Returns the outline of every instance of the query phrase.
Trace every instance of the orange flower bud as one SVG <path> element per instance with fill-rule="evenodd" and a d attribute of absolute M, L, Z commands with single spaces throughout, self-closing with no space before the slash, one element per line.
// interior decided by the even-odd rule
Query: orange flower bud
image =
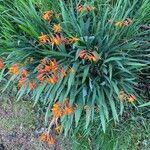
<path fill-rule="evenodd" d="M 33 81 L 29 83 L 29 85 L 30 89 L 34 89 L 36 86 L 36 82 Z"/>
<path fill-rule="evenodd" d="M 44 78 L 43 74 L 39 74 L 37 77 L 38 80 L 43 81 L 44 81 L 45 78 Z"/>
<path fill-rule="evenodd" d="M 62 127 L 60 126 L 62 125 L 56 125 L 55 130 L 59 135 L 60 132 Z"/>
<path fill-rule="evenodd" d="M 136 97 L 132 94 L 127 97 L 128 102 L 134 102 L 136 99 Z"/>
<path fill-rule="evenodd" d="M 53 27 L 54 32 L 57 33 L 61 32 L 62 29 L 60 24 L 54 24 Z"/>
<path fill-rule="evenodd" d="M 38 38 L 41 43 L 44 43 L 49 42 L 49 38 L 48 35 L 43 34 L 43 32 L 41 32 L 41 34 Z"/>
<path fill-rule="evenodd" d="M 49 21 L 53 15 L 53 11 L 51 10 L 49 11 L 45 11 L 42 16 L 44 20 Z"/>
<path fill-rule="evenodd" d="M 55 36 L 50 37 L 50 41 L 52 45 L 60 45 L 62 43 L 62 39 L 60 35 L 56 34 Z"/>
<path fill-rule="evenodd" d="M 50 145 L 54 145 L 55 143 L 55 141 L 53 137 L 51 136 L 50 136 L 47 141 L 48 144 Z"/>
<path fill-rule="evenodd" d="M 2 59 L 0 59 L 0 69 L 3 69 L 4 67 L 4 63 Z"/>
<path fill-rule="evenodd" d="M 18 64 L 14 64 L 9 68 L 9 72 L 13 74 L 17 74 L 19 71 L 19 69 Z"/>

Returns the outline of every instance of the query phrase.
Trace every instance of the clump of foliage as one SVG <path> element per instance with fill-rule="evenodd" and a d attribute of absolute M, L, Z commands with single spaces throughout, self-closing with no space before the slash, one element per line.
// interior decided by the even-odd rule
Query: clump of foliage
<path fill-rule="evenodd" d="M 23 0 L 14 0 L 13 3 L 9 1 L 2 2 L 0 6 L 1 11 L 0 24 L 0 31 L 1 40 L 0 45 L 2 50 L 1 71 L 1 80 L 8 79 L 6 86 L 3 89 L 4 92 L 8 87 L 18 85 L 18 92 L 17 94 L 18 100 L 24 95 L 29 95 L 34 102 L 34 106 L 38 103 L 42 104 L 46 113 L 45 118 L 46 124 L 49 124 L 49 118 L 52 117 L 52 125 L 60 123 L 65 134 L 79 126 L 80 120 L 84 120 L 85 124 L 81 126 L 86 129 L 94 123 L 96 117 L 99 121 L 98 129 L 106 130 L 106 124 L 112 117 L 115 122 L 119 122 L 119 116 L 123 113 L 125 105 L 132 105 L 136 107 L 135 103 L 138 105 L 144 103 L 134 88 L 138 80 L 138 72 L 150 64 L 147 58 L 149 58 L 149 51 L 147 46 L 141 49 L 141 45 L 145 45 L 144 40 L 148 39 L 149 30 L 141 30 L 140 27 L 144 22 L 150 19 L 149 11 L 149 1 L 146 0 L 139 3 L 135 0 L 131 1 L 119 0 L 113 2 L 102 0 L 86 1 L 68 0 L 67 2 L 60 0 L 56 0 L 52 2 L 46 1 L 40 1 L 30 0 L 27 2 Z M 53 139 L 47 139 L 50 143 L 54 143 Z M 45 139 L 46 135 L 41 136 Z"/>

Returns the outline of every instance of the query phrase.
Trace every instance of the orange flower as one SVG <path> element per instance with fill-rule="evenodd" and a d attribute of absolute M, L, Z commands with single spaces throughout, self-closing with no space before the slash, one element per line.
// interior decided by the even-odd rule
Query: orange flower
<path fill-rule="evenodd" d="M 40 140 L 48 143 L 49 144 L 55 144 L 55 141 L 53 137 L 46 132 L 42 133 L 39 137 Z"/>
<path fill-rule="evenodd" d="M 28 73 L 29 72 L 25 69 L 23 69 L 21 75 L 21 77 L 25 77 L 23 78 L 27 77 Z"/>
<path fill-rule="evenodd" d="M 48 136 L 47 137 L 47 133 L 42 133 L 39 137 L 40 140 L 42 141 L 46 141 Z"/>
<path fill-rule="evenodd" d="M 82 50 L 81 52 L 80 50 L 79 56 L 80 58 L 87 59 L 91 61 L 97 61 L 98 58 L 97 57 L 96 53 L 88 50 Z"/>
<path fill-rule="evenodd" d="M 51 66 L 47 65 L 45 65 L 44 71 L 50 71 L 51 70 Z"/>
<path fill-rule="evenodd" d="M 60 45 L 62 43 L 62 39 L 60 35 L 56 34 L 56 35 L 51 37 L 50 40 L 52 45 Z"/>
<path fill-rule="evenodd" d="M 38 68 L 38 72 L 41 72 L 53 70 L 53 71 L 57 70 L 58 66 L 58 64 L 56 60 L 57 59 L 53 59 L 45 58 L 41 60 L 40 63 L 41 63 Z"/>
<path fill-rule="evenodd" d="M 36 86 L 36 82 L 34 81 L 30 82 L 29 81 L 29 85 L 30 89 L 34 89 Z"/>
<path fill-rule="evenodd" d="M 136 98 L 135 96 L 131 94 L 131 96 L 130 94 L 127 98 L 128 102 L 133 102 L 137 99 Z"/>
<path fill-rule="evenodd" d="M 60 24 L 54 24 L 53 27 L 54 32 L 57 33 L 61 32 L 62 29 Z"/>
<path fill-rule="evenodd" d="M 62 112 L 60 103 L 58 102 L 57 102 L 53 105 L 52 110 L 53 116 L 57 118 L 58 117 L 62 116 Z"/>
<path fill-rule="evenodd" d="M 39 66 L 38 64 L 37 70 L 39 74 L 37 77 L 40 81 L 44 81 L 45 80 L 50 83 L 56 83 L 58 80 L 60 76 L 60 67 L 59 67 L 57 62 L 56 59 L 45 58 L 41 60 Z"/>
<path fill-rule="evenodd" d="M 39 74 L 37 77 L 38 80 L 43 81 L 44 81 L 45 78 L 44 78 L 43 74 Z"/>
<path fill-rule="evenodd" d="M 56 76 L 52 75 L 52 76 L 48 78 L 48 82 L 53 84 L 57 82 L 58 80 L 58 78 Z"/>
<path fill-rule="evenodd" d="M 2 59 L 0 59 L 0 69 L 3 69 L 4 67 L 4 63 Z"/>
<path fill-rule="evenodd" d="M 56 125 L 55 130 L 59 135 L 60 132 L 62 127 L 60 126 L 62 125 Z"/>
<path fill-rule="evenodd" d="M 55 141 L 53 137 L 51 136 L 50 136 L 47 141 L 48 144 L 50 145 L 54 145 L 55 143 Z"/>
<path fill-rule="evenodd" d="M 68 106 L 63 109 L 63 113 L 65 114 L 69 114 L 73 112 L 73 107 L 70 105 Z"/>
<path fill-rule="evenodd" d="M 80 40 L 79 38 L 72 36 L 73 37 L 65 38 L 64 40 L 65 44 L 71 44 L 76 42 Z"/>
<path fill-rule="evenodd" d="M 83 5 L 77 5 L 76 9 L 77 9 L 78 12 L 83 12 L 85 9 Z"/>
<path fill-rule="evenodd" d="M 56 71 L 58 68 L 58 64 L 56 60 L 57 59 L 51 59 L 49 63 L 50 69 L 54 71 Z"/>
<path fill-rule="evenodd" d="M 20 80 L 18 82 L 18 86 L 19 88 L 24 85 L 26 78 L 20 78 Z"/>
<path fill-rule="evenodd" d="M 49 21 L 53 15 L 53 11 L 51 9 L 50 11 L 46 11 L 42 14 L 44 15 L 42 16 L 44 20 Z"/>
<path fill-rule="evenodd" d="M 93 52 L 91 52 L 91 56 L 88 56 L 87 58 L 92 61 L 97 61 L 97 55 Z"/>
<path fill-rule="evenodd" d="M 70 42 L 73 43 L 74 43 L 80 40 L 80 38 L 72 36 L 70 39 Z"/>
<path fill-rule="evenodd" d="M 45 69 L 39 67 L 42 67 L 42 65 L 39 65 L 38 68 L 38 73 L 42 73 L 41 74 L 45 72 Z"/>
<path fill-rule="evenodd" d="M 48 35 L 43 34 L 43 32 L 41 32 L 41 36 L 38 37 L 39 41 L 42 43 L 44 43 L 49 42 L 49 38 Z"/>
<path fill-rule="evenodd" d="M 18 64 L 14 64 L 9 68 L 9 72 L 13 74 L 15 74 L 19 72 Z"/>
<path fill-rule="evenodd" d="M 69 114 L 73 112 L 73 108 L 71 104 L 70 105 L 68 99 L 67 99 L 64 101 L 65 107 L 63 110 L 64 115 L 65 114 Z"/>
<path fill-rule="evenodd" d="M 80 58 L 84 58 L 84 55 L 85 57 L 88 51 L 86 50 L 82 50 L 82 52 L 81 50 L 79 54 Z"/>
<path fill-rule="evenodd" d="M 60 108 L 61 105 L 60 102 L 56 102 L 53 106 L 53 108 L 58 108 L 56 109 Z"/>
<path fill-rule="evenodd" d="M 131 25 L 129 24 L 133 23 L 133 20 L 129 18 L 126 19 L 122 21 L 119 21 L 115 22 L 115 26 L 119 26 L 119 27 Z"/>

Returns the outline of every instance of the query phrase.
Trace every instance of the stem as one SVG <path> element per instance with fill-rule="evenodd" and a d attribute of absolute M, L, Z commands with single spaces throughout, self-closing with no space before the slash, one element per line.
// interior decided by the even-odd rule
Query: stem
<path fill-rule="evenodd" d="M 49 136 L 51 129 L 51 128 L 58 118 L 53 118 L 51 122 L 50 123 L 50 124 L 47 132 Z"/>

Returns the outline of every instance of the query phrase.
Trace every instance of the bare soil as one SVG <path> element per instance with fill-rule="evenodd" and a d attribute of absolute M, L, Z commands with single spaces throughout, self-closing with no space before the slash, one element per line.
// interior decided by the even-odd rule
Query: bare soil
<path fill-rule="evenodd" d="M 72 149 L 66 144 L 66 140 L 62 139 L 59 138 L 58 143 L 52 146 L 48 145 L 45 143 L 41 142 L 38 138 L 38 134 L 44 130 L 43 126 L 39 128 L 40 125 L 36 126 L 37 117 L 33 111 L 32 109 L 32 105 L 30 103 L 26 102 L 21 102 L 17 103 L 10 100 L 1 100 L 0 98 L 0 150 L 68 150 Z"/>

